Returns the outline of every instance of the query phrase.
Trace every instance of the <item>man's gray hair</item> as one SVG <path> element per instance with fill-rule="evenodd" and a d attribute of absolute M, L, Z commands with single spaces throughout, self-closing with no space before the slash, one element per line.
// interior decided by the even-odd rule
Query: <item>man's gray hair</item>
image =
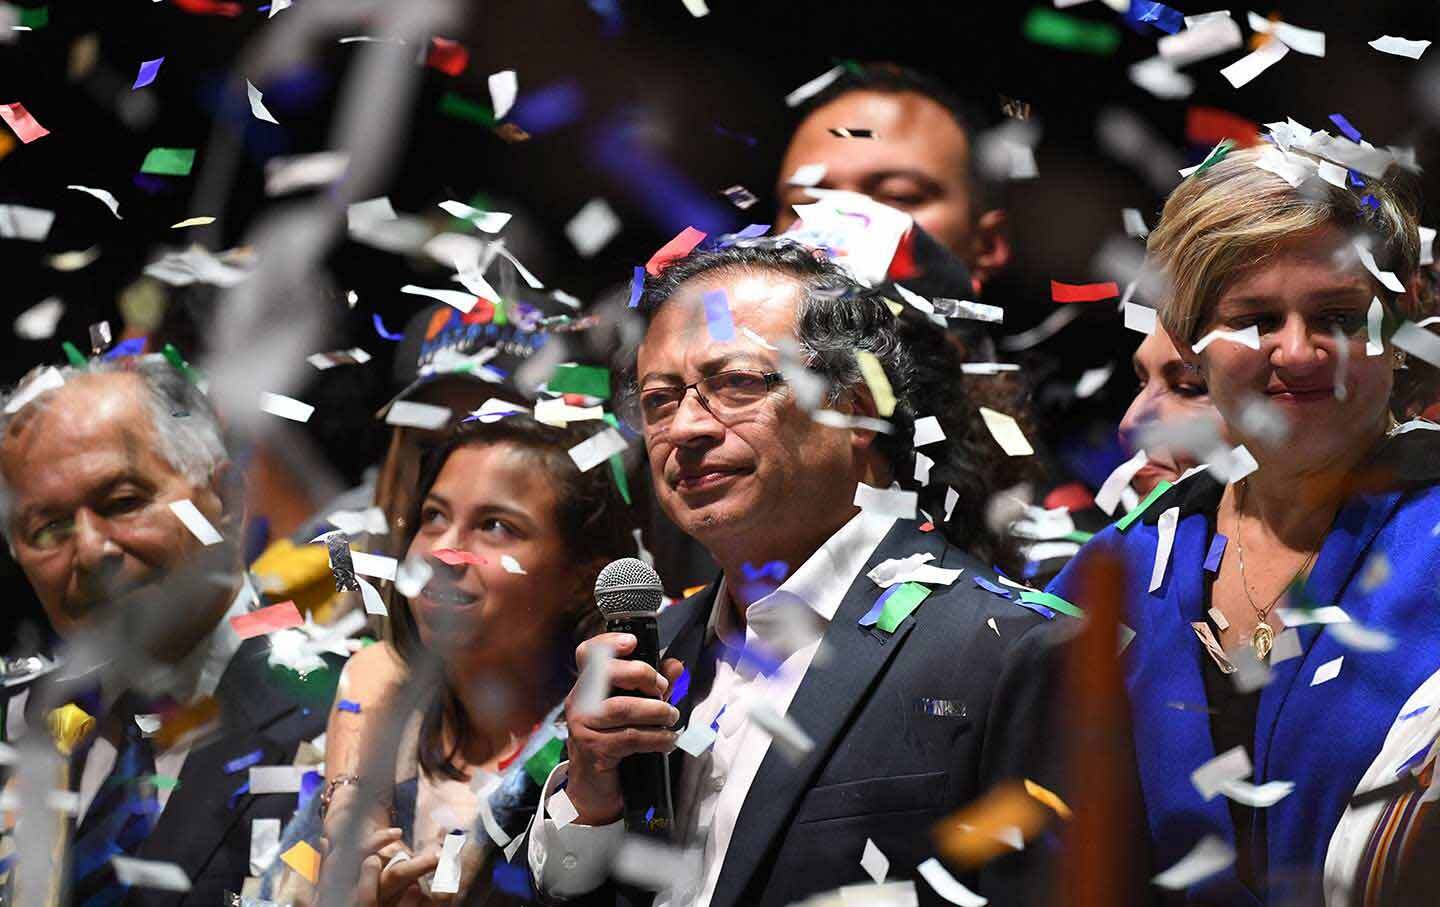
<path fill-rule="evenodd" d="M 32 407 L 45 407 L 62 384 L 81 377 L 109 375 L 135 375 L 145 388 L 144 403 L 155 430 L 158 451 L 175 470 L 193 483 L 207 483 L 217 467 L 229 458 L 218 415 L 203 391 L 162 356 L 152 355 L 136 359 L 94 361 L 84 367 L 68 366 L 61 368 L 42 366 L 31 371 L 17 385 L 0 396 L 0 452 L 16 419 L 27 416 Z M 12 495 L 0 470 L 0 532 L 8 542 Z M 43 468 L 41 464 L 21 464 L 27 468 Z M 47 388 L 35 393 L 37 387 Z"/>

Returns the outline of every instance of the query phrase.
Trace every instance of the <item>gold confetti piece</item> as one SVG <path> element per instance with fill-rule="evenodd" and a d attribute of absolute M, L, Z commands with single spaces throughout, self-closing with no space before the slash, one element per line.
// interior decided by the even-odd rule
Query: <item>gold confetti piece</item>
<path fill-rule="evenodd" d="M 71 754 L 78 745 L 90 735 L 95 726 L 95 719 L 81 708 L 73 704 L 67 704 L 50 712 L 47 717 L 47 723 L 60 753 L 67 756 Z"/>
<path fill-rule="evenodd" d="M 166 716 L 163 725 L 154 738 L 160 749 L 167 749 L 193 733 L 198 731 L 218 719 L 220 711 L 218 703 L 215 699 L 207 697 Z"/>
<path fill-rule="evenodd" d="M 320 854 L 307 841 L 301 840 L 281 855 L 280 859 L 291 868 L 312 884 L 316 883 L 321 860 Z"/>
<path fill-rule="evenodd" d="M 980 798 L 932 826 L 932 837 L 942 858 L 967 872 L 1015 849 L 1010 842 L 1018 829 L 1021 839 L 1028 840 L 1042 829 L 1052 814 L 1020 784 L 1011 782 L 993 788 Z"/>
<path fill-rule="evenodd" d="M 211 224 L 216 221 L 216 217 L 206 216 L 199 216 L 186 219 L 171 226 L 171 229 L 178 229 L 196 226 L 202 226 Z"/>
<path fill-rule="evenodd" d="M 1026 778 L 1024 784 L 1026 792 L 1035 799 L 1049 807 L 1059 816 L 1068 821 L 1074 816 L 1071 810 L 1061 797 L 1048 789 Z"/>
<path fill-rule="evenodd" d="M 890 417 L 895 409 L 896 401 L 891 385 L 879 360 L 870 351 L 858 350 L 855 355 L 862 375 L 874 398 L 878 414 L 882 417 Z"/>

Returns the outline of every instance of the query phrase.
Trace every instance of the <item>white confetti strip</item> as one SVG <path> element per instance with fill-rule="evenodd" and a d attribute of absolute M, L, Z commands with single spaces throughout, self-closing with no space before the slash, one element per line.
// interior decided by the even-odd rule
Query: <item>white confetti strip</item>
<path fill-rule="evenodd" d="M 914 424 L 914 435 L 913 440 L 914 446 L 919 447 L 943 440 L 947 437 L 940 425 L 937 417 L 931 416 L 917 418 Z"/>
<path fill-rule="evenodd" d="M 784 753 L 796 762 L 813 749 L 814 744 L 810 736 L 787 715 L 780 714 L 768 702 L 752 701 L 748 709 L 748 715 L 758 728 L 770 734 L 774 742 L 780 745 Z"/>
<path fill-rule="evenodd" d="M 1279 40 L 1272 40 L 1253 52 L 1220 70 L 1220 74 L 1236 89 L 1241 88 L 1287 55 L 1290 50 L 1289 46 Z"/>
<path fill-rule="evenodd" d="M 978 409 L 993 438 L 1009 456 L 1025 456 L 1034 454 L 1034 449 L 1025 437 L 1016 420 L 1011 416 L 982 406 Z"/>
<path fill-rule="evenodd" d="M 564 231 L 566 236 L 582 258 L 591 258 L 607 245 L 621 230 L 621 220 L 605 199 L 596 197 L 590 200 L 565 224 Z"/>
<path fill-rule="evenodd" d="M 1254 769 L 1247 750 L 1242 746 L 1237 746 L 1206 761 L 1191 773 L 1190 780 L 1195 788 L 1206 801 L 1210 800 L 1221 793 L 1224 786 L 1231 781 L 1243 779 L 1249 777 Z"/>
<path fill-rule="evenodd" d="M 1239 25 L 1228 16 L 1208 18 L 1187 24 L 1187 28 L 1176 34 L 1161 37 L 1157 43 L 1157 48 L 1161 57 L 1175 67 L 1179 67 L 1227 52 L 1242 45 L 1244 41 Z"/>
<path fill-rule="evenodd" d="M 1381 270 L 1371 252 L 1362 245 L 1355 243 L 1355 249 L 1363 265 L 1383 286 L 1395 293 L 1403 293 L 1405 288 L 1393 272 Z"/>
<path fill-rule="evenodd" d="M 501 556 L 500 560 L 502 568 L 508 573 L 520 575 L 525 575 L 526 571 L 524 569 L 513 556 L 507 554 Z"/>
<path fill-rule="evenodd" d="M 890 861 L 871 839 L 867 837 L 860 861 L 860 865 L 876 884 L 883 884 L 888 873 Z"/>
<path fill-rule="evenodd" d="M 116 855 L 110 859 L 120 884 L 135 887 L 177 892 L 188 892 L 191 888 L 191 881 L 182 868 L 173 862 L 149 860 Z"/>
<path fill-rule="evenodd" d="M 286 766 L 250 766 L 248 776 L 250 788 L 249 793 L 253 795 L 280 793 L 297 793 L 300 789 L 303 775 L 310 769 L 304 766 L 284 765 Z"/>
<path fill-rule="evenodd" d="M 1179 507 L 1172 507 L 1162 512 L 1157 521 L 1158 534 L 1157 545 L 1148 591 L 1153 593 L 1159 588 L 1163 581 L 1173 545 L 1174 538 L 1179 516 Z"/>
<path fill-rule="evenodd" d="M 468 837 L 465 833 L 451 831 L 444 839 L 430 888 L 433 894 L 458 894 L 461 872 L 460 856 Z"/>
<path fill-rule="evenodd" d="M 790 185 L 805 187 L 814 187 L 823 180 L 827 171 L 827 166 L 823 163 L 810 163 L 798 166 L 786 182 Z"/>
<path fill-rule="evenodd" d="M 1310 682 L 1310 686 L 1316 686 L 1330 681 L 1337 677 L 1340 673 L 1343 665 L 1344 657 L 1342 656 L 1322 664 L 1317 668 Z"/>
<path fill-rule="evenodd" d="M 624 437 L 614 428 L 608 428 L 594 436 L 583 441 L 568 450 L 568 454 L 582 472 L 588 471 L 606 461 L 612 456 L 622 453 L 628 445 Z"/>
<path fill-rule="evenodd" d="M 447 407 L 411 401 L 396 401 L 390 407 L 386 414 L 385 420 L 387 424 L 429 430 L 437 430 L 446 426 L 452 418 L 452 411 Z"/>
<path fill-rule="evenodd" d="M 1367 328 L 1366 355 L 1371 357 L 1383 355 L 1384 351 L 1382 328 L 1384 310 L 1381 301 L 1376 297 L 1372 297 L 1372 302 L 1367 312 Z"/>
<path fill-rule="evenodd" d="M 1146 453 L 1142 448 L 1128 460 L 1120 465 L 1106 478 L 1095 497 L 1095 505 L 1108 515 L 1113 515 L 1123 492 L 1130 484 L 1134 477 L 1148 462 Z"/>
<path fill-rule="evenodd" d="M 314 411 L 313 406 L 287 396 L 266 392 L 261 395 L 261 410 L 267 413 L 294 421 L 304 423 L 308 421 Z"/>
<path fill-rule="evenodd" d="M 1411 322 L 1406 322 L 1400 326 L 1391 339 L 1392 344 L 1410 354 L 1415 356 L 1432 365 L 1440 368 L 1440 338 Z"/>
<path fill-rule="evenodd" d="M 676 747 L 694 757 L 699 757 L 710 748 L 718 737 L 718 732 L 708 725 L 703 723 L 697 724 L 692 723 L 678 737 L 676 741 Z"/>
<path fill-rule="evenodd" d="M 853 503 L 862 509 L 873 513 L 905 519 L 911 519 L 915 517 L 918 505 L 918 493 L 896 489 L 880 489 L 862 482 L 857 484 Z"/>
<path fill-rule="evenodd" d="M 609 667 L 614 655 L 613 648 L 598 642 L 593 642 L 587 650 L 586 659 L 575 685 L 571 708 L 578 715 L 590 715 L 599 711 L 610 690 Z"/>
<path fill-rule="evenodd" d="M 401 292 L 413 295 L 417 295 L 432 298 L 450 305 L 463 313 L 469 313 L 478 302 L 476 294 L 465 292 L 441 289 L 433 289 L 407 284 L 401 288 Z"/>
<path fill-rule="evenodd" d="M 67 185 L 67 189 L 80 191 L 90 195 L 101 201 L 117 219 L 123 219 L 119 212 L 119 201 L 110 191 L 78 185 Z"/>
<path fill-rule="evenodd" d="M 14 332 L 20 338 L 28 340 L 43 340 L 53 337 L 59 322 L 65 311 L 65 305 L 60 299 L 52 297 L 42 301 L 22 312 L 14 321 Z"/>
<path fill-rule="evenodd" d="M 1252 325 L 1240 331 L 1233 331 L 1222 329 L 1213 330 L 1200 339 L 1192 348 L 1197 355 L 1201 353 L 1213 343 L 1219 340 L 1223 340 L 1240 344 L 1258 351 L 1260 347 L 1259 333 L 1257 325 Z"/>
<path fill-rule="evenodd" d="M 1134 303 L 1127 302 L 1123 304 L 1124 324 L 1125 328 L 1147 335 L 1153 334 L 1156 329 L 1156 310 L 1150 307 Z"/>
<path fill-rule="evenodd" d="M 362 603 L 365 611 L 369 614 L 388 618 L 388 610 L 378 590 L 364 578 L 357 575 L 356 580 L 360 587 L 362 595 Z"/>
<path fill-rule="evenodd" d="M 262 92 L 254 85 L 247 80 L 246 82 L 249 105 L 252 113 L 257 119 L 278 125 L 278 122 L 264 105 Z"/>
<path fill-rule="evenodd" d="M 507 225 L 512 218 L 512 214 L 503 212 L 487 212 L 457 201 L 448 200 L 440 203 L 439 207 L 457 218 L 467 221 L 483 232 L 491 234 L 496 234 Z"/>
<path fill-rule="evenodd" d="M 787 107 L 797 107 L 806 100 L 822 91 L 843 74 L 843 67 L 836 66 L 800 86 L 788 94 L 784 100 Z"/>
<path fill-rule="evenodd" d="M 1253 808 L 1268 808 L 1290 794 L 1294 790 L 1295 782 L 1279 780 L 1257 785 L 1241 780 L 1235 780 L 1226 784 L 1221 791 L 1228 798 Z"/>
<path fill-rule="evenodd" d="M 1412 40 L 1394 36 L 1385 35 L 1367 43 L 1375 50 L 1392 55 L 1402 56 L 1418 60 L 1432 42 L 1428 40 Z"/>
<path fill-rule="evenodd" d="M 208 520 L 189 499 L 185 499 L 169 503 L 170 509 L 185 526 L 202 544 L 207 546 L 216 544 L 222 541 L 222 536 Z"/>
<path fill-rule="evenodd" d="M 370 554 L 364 552 L 352 550 L 351 554 L 354 572 L 361 575 L 392 581 L 396 579 L 398 564 L 397 559 L 393 557 Z"/>
<path fill-rule="evenodd" d="M 1171 890 L 1183 890 L 1231 866 L 1235 860 L 1235 852 L 1231 846 L 1217 836 L 1209 835 L 1204 838 L 1184 857 L 1168 869 L 1155 876 L 1153 881 L 1157 886 Z"/>
<path fill-rule="evenodd" d="M 491 74 L 487 80 L 487 84 L 492 103 L 492 107 L 495 119 L 499 120 L 504 118 L 512 108 L 518 93 L 518 76 L 513 70 L 505 70 Z"/>
<path fill-rule="evenodd" d="M 984 907 L 989 903 L 988 899 L 973 892 L 955 878 L 937 859 L 932 857 L 919 864 L 917 868 L 920 875 L 941 898 L 960 907 Z"/>
<path fill-rule="evenodd" d="M 561 789 L 552 794 L 546 804 L 547 815 L 557 828 L 564 828 L 573 822 L 578 816 L 578 812 L 565 791 Z"/>
<path fill-rule="evenodd" d="M 249 875 L 257 877 L 262 875 L 279 856 L 280 848 L 281 820 L 277 818 L 252 819 L 249 859 Z"/>

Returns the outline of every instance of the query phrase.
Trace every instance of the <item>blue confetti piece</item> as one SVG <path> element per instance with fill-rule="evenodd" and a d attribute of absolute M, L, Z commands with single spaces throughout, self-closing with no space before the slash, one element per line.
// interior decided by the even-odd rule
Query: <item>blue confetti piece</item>
<path fill-rule="evenodd" d="M 726 137 L 734 139 L 743 143 L 749 147 L 755 147 L 758 141 L 755 137 L 728 129 L 718 124 L 713 124 L 713 128 L 716 133 Z"/>
<path fill-rule="evenodd" d="M 781 584 L 788 575 L 788 566 L 785 562 L 776 560 L 766 563 L 760 567 L 756 567 L 748 562 L 742 563 L 742 574 L 746 582 L 753 582 L 768 578 L 772 579 Z"/>
<path fill-rule="evenodd" d="M 497 889 L 515 897 L 526 903 L 532 902 L 534 898 L 528 871 L 521 865 L 510 863 L 502 859 L 494 862 L 492 878 Z"/>
<path fill-rule="evenodd" d="M 733 235 L 738 239 L 744 239 L 757 238 L 766 234 L 770 230 L 771 224 L 750 224 L 738 232 Z"/>
<path fill-rule="evenodd" d="M 768 676 L 775 673 L 782 662 L 760 644 L 747 645 L 742 637 L 735 635 L 726 638 L 722 643 L 727 651 L 734 654 L 736 670 L 753 670 L 757 673 Z"/>
<path fill-rule="evenodd" d="M 654 812 L 654 806 L 651 806 L 647 811 L 644 817 L 644 821 L 648 824 L 653 818 Z"/>
<path fill-rule="evenodd" d="M 105 353 L 102 358 L 106 360 L 111 360 L 124 357 L 141 355 L 144 351 L 147 338 L 142 336 L 122 340 Z"/>
<path fill-rule="evenodd" d="M 1184 17 L 1182 13 L 1161 3 L 1136 0 L 1131 3 L 1127 17 L 1134 21 L 1151 25 L 1170 34 L 1177 34 L 1184 26 Z"/>
<path fill-rule="evenodd" d="M 1428 711 L 1429 707 L 1427 704 L 1399 717 L 1398 721 L 1404 721 L 1415 717 Z"/>
<path fill-rule="evenodd" d="M 1366 182 L 1362 176 L 1354 169 L 1349 169 L 1348 174 L 1349 180 L 1351 185 L 1356 188 L 1363 188 L 1366 184 Z"/>
<path fill-rule="evenodd" d="M 1362 198 L 1362 204 L 1378 212 L 1380 209 L 1380 204 L 1377 198 L 1371 194 L 1367 193 Z"/>
<path fill-rule="evenodd" d="M 644 266 L 635 266 L 633 270 L 629 308 L 637 308 L 642 294 L 646 274 Z"/>
<path fill-rule="evenodd" d="M 390 332 L 385 327 L 378 313 L 374 313 L 372 317 L 374 326 L 377 333 L 381 338 L 392 341 L 399 341 L 404 339 L 404 335 Z"/>
<path fill-rule="evenodd" d="M 1218 572 L 1228 541 L 1227 536 L 1217 532 L 1211 542 L 1203 566 L 1204 570 L 1214 573 Z"/>
<path fill-rule="evenodd" d="M 136 79 L 132 86 L 132 91 L 149 85 L 154 82 L 165 57 L 142 62 Z"/>
<path fill-rule="evenodd" d="M 1036 602 L 1027 601 L 1022 598 L 1014 601 L 1015 604 L 1033 611 L 1048 620 L 1053 620 L 1055 616 L 1056 612 L 1047 607 Z"/>
<path fill-rule="evenodd" d="M 735 340 L 735 331 L 725 290 L 712 290 L 704 294 L 702 298 L 709 333 L 712 339 L 723 342 Z"/>
<path fill-rule="evenodd" d="M 299 790 L 297 796 L 297 802 L 296 813 L 303 812 L 310 800 L 319 793 L 324 784 L 324 777 L 321 773 L 314 771 L 307 771 L 302 776 Z"/>
<path fill-rule="evenodd" d="M 225 774 L 235 774 L 259 763 L 263 757 L 263 750 L 257 749 L 236 758 L 226 763 L 224 768 Z"/>
<path fill-rule="evenodd" d="M 876 625 L 888 598 L 902 586 L 898 584 L 887 588 L 876 601 L 870 610 L 857 621 L 858 625 L 864 627 L 872 627 Z"/>
<path fill-rule="evenodd" d="M 670 692 L 667 702 L 672 705 L 678 705 L 678 703 L 684 700 L 689 690 L 691 679 L 691 675 L 689 669 L 685 668 L 675 682 Z"/>
<path fill-rule="evenodd" d="M 719 728 L 719 723 L 729 704 L 723 705 L 715 717 L 710 726 L 711 729 L 718 732 Z"/>
<path fill-rule="evenodd" d="M 1348 138 L 1358 144 L 1362 140 L 1362 135 L 1359 130 L 1354 127 L 1343 114 L 1336 113 L 1329 116 L 1330 121 Z"/>
<path fill-rule="evenodd" d="M 236 808 L 238 802 L 241 797 L 248 794 L 250 789 L 250 785 L 248 779 L 231 794 L 227 801 L 227 807 L 232 810 Z"/>
<path fill-rule="evenodd" d="M 352 700 L 344 699 L 340 699 L 337 703 L 337 710 L 357 714 L 361 714 L 361 707 L 359 703 Z"/>
<path fill-rule="evenodd" d="M 1010 592 L 1006 589 L 980 576 L 972 576 L 973 582 L 978 586 L 992 593 L 1007 599 L 1011 598 Z"/>

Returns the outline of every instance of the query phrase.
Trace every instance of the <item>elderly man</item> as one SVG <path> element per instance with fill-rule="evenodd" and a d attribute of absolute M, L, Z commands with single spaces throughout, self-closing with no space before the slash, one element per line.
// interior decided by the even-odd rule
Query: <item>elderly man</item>
<path fill-rule="evenodd" d="M 70 778 L 79 798 L 67 884 L 69 903 L 213 907 L 251 875 L 252 836 L 274 832 L 295 808 L 295 792 L 252 792 L 246 783 L 249 767 L 292 763 L 300 743 L 323 732 L 326 708 L 308 709 L 296 697 L 297 685 L 271 673 L 264 636 L 244 640 L 230 622 L 260 604 L 241 562 L 243 484 L 227 455 L 215 413 L 203 394 L 161 357 L 123 363 L 95 363 L 88 369 L 40 369 L 7 398 L 0 430 L 0 495 L 6 539 L 55 628 L 76 657 L 57 674 L 90 672 L 68 682 L 47 678 L 7 704 L 7 738 L 52 730 L 71 759 Z M 116 856 L 175 863 L 191 881 L 188 894 L 122 883 L 113 867 Z M 176 732 L 217 721 L 220 729 L 197 739 Z M 329 690 L 316 688 L 315 702 L 327 702 Z"/>
<path fill-rule="evenodd" d="M 977 126 L 953 92 L 919 72 L 893 64 L 873 63 L 847 68 L 838 79 L 803 104 L 799 123 L 792 134 L 777 177 L 776 196 L 781 204 L 775 220 L 776 233 L 786 230 L 797 220 L 793 205 L 813 202 L 809 187 L 790 180 L 805 165 L 822 165 L 825 172 L 813 188 L 858 192 L 913 216 L 916 224 L 968 267 L 972 284 L 969 293 L 978 294 L 988 280 L 1009 265 L 1011 253 L 1004 210 L 991 204 L 995 186 L 975 168 L 972 130 Z M 874 138 L 844 138 L 843 131 L 869 130 Z"/>
<path fill-rule="evenodd" d="M 674 751 L 678 727 L 688 727 L 686 750 L 672 755 L 677 844 L 701 851 L 699 874 L 658 895 L 666 905 L 784 905 L 840 885 L 866 882 L 868 841 L 889 859 L 889 879 L 916 879 L 918 866 L 932 855 L 930 826 L 997 785 L 1029 779 L 1055 790 L 1057 745 L 1050 720 L 1055 624 L 974 584 L 994 574 L 938 531 L 924 532 L 889 490 L 894 480 L 915 488 L 911 437 L 925 389 L 914 386 L 916 353 L 887 304 L 850 281 L 838 267 L 797 244 L 782 242 L 690 255 L 648 282 L 642 305 L 650 321 L 638 351 L 635 419 L 642 428 L 660 504 L 679 527 L 705 545 L 724 572 L 708 589 L 661 613 L 664 674 L 640 662 L 614 660 L 609 667 L 612 696 L 587 712 L 571 696 L 567 761 L 550 774 L 542 803 L 562 784 L 577 816 L 567 824 L 542 808 L 532 825 L 528 857 L 538 888 L 549 897 L 590 896 L 598 903 L 637 903 L 632 890 L 604 882 L 624 832 L 618 762 L 630 753 Z M 1038 903 L 1048 888 L 1043 847 L 1003 856 L 961 879 L 997 904 Z M 864 380 L 858 351 L 883 366 L 896 399 L 893 434 L 877 433 L 878 391 Z M 873 579 L 908 557 L 965 576 L 935 575 L 885 591 Z M 607 633 L 580 646 L 581 663 L 601 643 L 629 653 L 635 638 Z M 811 743 L 794 748 L 766 729 L 791 721 Z M 961 449 L 926 447 L 941 471 Z M 785 362 L 781 351 L 798 347 L 808 369 Z"/>

